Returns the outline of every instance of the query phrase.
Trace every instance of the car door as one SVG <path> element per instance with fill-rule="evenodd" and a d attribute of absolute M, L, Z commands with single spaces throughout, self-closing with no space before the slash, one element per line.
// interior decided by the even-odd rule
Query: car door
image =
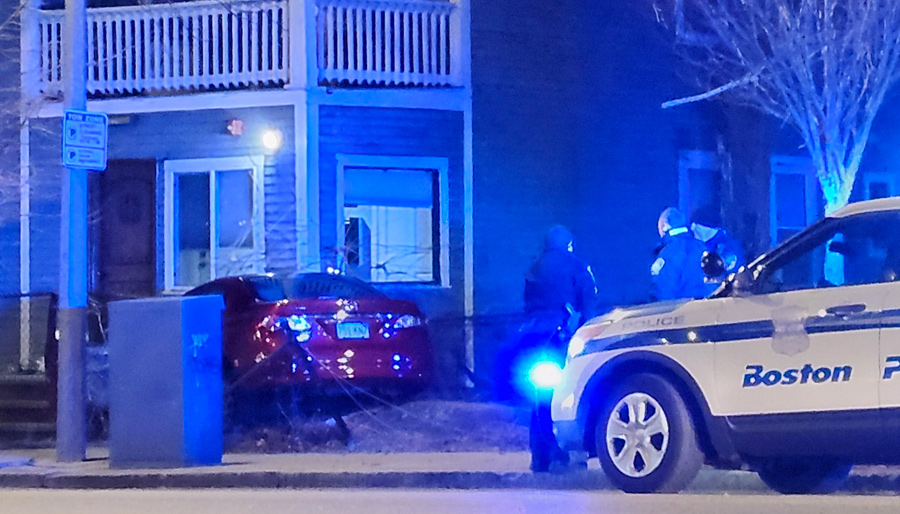
<path fill-rule="evenodd" d="M 795 429 L 801 420 L 823 430 L 851 419 L 834 413 L 844 411 L 852 413 L 852 422 L 877 423 L 881 374 L 879 335 L 882 312 L 888 293 L 894 286 L 883 282 L 883 260 L 878 244 L 879 227 L 885 222 L 885 213 L 867 213 L 843 218 L 829 218 L 811 227 L 758 262 L 748 272 L 749 286 L 735 296 L 726 299 L 718 321 L 722 334 L 715 347 L 716 382 L 721 409 L 733 425 L 763 423 L 772 428 L 781 420 Z"/>
<path fill-rule="evenodd" d="M 893 224 L 884 225 L 884 279 L 888 281 L 880 335 L 880 354 L 879 397 L 886 426 L 890 429 L 900 428 L 900 280 L 900 231 L 900 212 Z M 896 448 L 900 450 L 900 444 L 893 435 L 890 439 Z"/>

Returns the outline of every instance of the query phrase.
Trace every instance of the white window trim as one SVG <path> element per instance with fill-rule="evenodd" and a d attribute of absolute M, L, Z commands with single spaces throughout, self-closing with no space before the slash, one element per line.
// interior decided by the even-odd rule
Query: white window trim
<path fill-rule="evenodd" d="M 703 150 L 681 150 L 679 153 L 678 185 L 679 199 L 679 208 L 688 218 L 694 214 L 690 210 L 691 187 L 689 170 L 696 169 L 709 170 L 718 174 L 718 166 L 715 153 Z"/>
<path fill-rule="evenodd" d="M 806 226 L 818 219 L 819 214 L 816 175 L 813 162 L 810 157 L 774 155 L 770 160 L 769 214 L 770 236 L 770 246 L 774 246 L 777 241 L 777 235 L 779 227 L 777 223 L 777 194 L 775 189 L 777 175 L 801 175 L 805 177 L 805 193 L 806 203 L 805 207 L 806 217 Z"/>
<path fill-rule="evenodd" d="M 888 184 L 889 188 L 889 196 L 893 197 L 893 196 L 897 195 L 897 182 L 895 174 L 888 172 L 865 172 L 863 175 L 865 200 L 871 199 L 871 184 L 874 182 L 879 182 Z"/>
<path fill-rule="evenodd" d="M 435 287 L 449 288 L 450 284 L 449 266 L 450 262 L 449 225 L 449 162 L 448 158 L 431 157 L 358 155 L 344 154 L 337 154 L 336 188 L 336 239 L 338 248 L 342 248 L 345 243 L 344 224 L 344 172 L 345 168 L 350 167 L 393 169 L 421 169 L 434 170 L 438 173 L 440 204 L 440 281 Z M 409 286 L 421 286 L 421 284 L 409 283 Z"/>
<path fill-rule="evenodd" d="M 164 167 L 164 292 L 184 292 L 192 287 L 175 285 L 175 249 L 174 245 L 175 217 L 174 178 L 177 173 L 210 173 L 210 259 L 211 277 L 215 278 L 216 261 L 217 215 L 215 207 L 215 172 L 249 169 L 253 171 L 253 208 L 252 219 L 255 253 L 260 262 L 264 262 L 265 254 L 264 193 L 264 155 L 254 156 L 166 160 Z"/>

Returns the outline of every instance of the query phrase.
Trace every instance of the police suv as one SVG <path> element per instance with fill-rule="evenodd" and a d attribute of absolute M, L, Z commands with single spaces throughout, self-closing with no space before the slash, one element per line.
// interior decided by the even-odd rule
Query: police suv
<path fill-rule="evenodd" d="M 839 486 L 853 464 L 900 463 L 900 269 L 900 198 L 855 203 L 808 227 L 730 277 L 709 299 L 669 302 L 617 310 L 586 323 L 571 339 L 562 379 L 554 390 L 552 409 L 555 431 L 562 447 L 596 454 L 608 478 L 627 492 L 675 492 L 689 484 L 704 462 L 721 468 L 751 468 L 773 489 L 787 493 L 826 492 Z"/>

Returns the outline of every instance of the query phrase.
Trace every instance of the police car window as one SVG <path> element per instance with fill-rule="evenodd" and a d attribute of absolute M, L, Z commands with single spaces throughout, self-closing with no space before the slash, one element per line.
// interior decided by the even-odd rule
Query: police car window
<path fill-rule="evenodd" d="M 758 292 L 763 294 L 776 292 L 878 283 L 897 280 L 900 276 L 900 216 L 894 212 L 877 212 L 856 215 L 826 224 L 797 241 L 765 267 L 758 284 Z"/>

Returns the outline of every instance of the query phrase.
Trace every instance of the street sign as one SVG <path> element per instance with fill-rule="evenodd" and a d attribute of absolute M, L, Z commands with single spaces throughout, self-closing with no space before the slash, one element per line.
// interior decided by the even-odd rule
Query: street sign
<path fill-rule="evenodd" d="M 108 118 L 106 114 L 72 110 L 66 110 L 63 124 L 62 159 L 63 163 L 66 167 L 102 171 L 107 168 L 108 146 Z"/>

